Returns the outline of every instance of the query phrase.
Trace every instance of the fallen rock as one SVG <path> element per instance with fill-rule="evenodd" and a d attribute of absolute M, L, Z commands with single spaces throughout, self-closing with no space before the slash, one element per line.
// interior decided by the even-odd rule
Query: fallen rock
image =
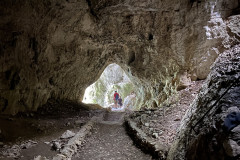
<path fill-rule="evenodd" d="M 240 112 L 239 108 L 237 107 L 230 107 L 229 109 L 228 107 L 226 114 L 233 113 L 231 112 L 236 112 L 236 113 Z"/>
<path fill-rule="evenodd" d="M 196 73 L 193 73 L 190 75 L 191 81 L 196 81 L 197 80 L 197 76 Z"/>
<path fill-rule="evenodd" d="M 52 149 L 55 150 L 59 150 L 61 148 L 61 144 L 58 142 L 53 142 L 53 144 Z"/>
<path fill-rule="evenodd" d="M 240 146 L 236 143 L 238 142 L 236 142 L 231 139 L 228 139 L 230 140 L 224 142 L 223 146 L 225 150 L 225 152 L 226 152 L 228 156 L 233 157 L 239 156 L 240 154 Z"/>
<path fill-rule="evenodd" d="M 9 118 L 6 120 L 13 121 L 15 120 L 13 118 Z"/>
<path fill-rule="evenodd" d="M 178 91 L 186 88 L 191 84 L 191 79 L 192 78 L 188 77 L 188 73 L 186 72 L 185 72 L 181 75 L 180 74 L 179 85 L 178 83 L 177 89 Z"/>
<path fill-rule="evenodd" d="M 84 123 L 82 120 L 76 120 L 75 123 L 76 125 L 80 125 Z"/>
<path fill-rule="evenodd" d="M 181 119 L 180 118 L 176 118 L 176 119 L 173 120 L 175 121 L 180 121 Z"/>
<path fill-rule="evenodd" d="M 54 157 L 53 156 L 53 160 L 70 160 L 74 153 L 76 153 L 77 149 L 77 146 L 81 145 L 84 141 L 84 139 L 90 132 L 94 124 L 95 117 L 93 117 L 92 120 L 91 120 L 81 128 L 77 134 L 75 134 L 75 136 L 71 138 L 68 142 L 60 152 L 62 154 L 59 154 Z"/>
<path fill-rule="evenodd" d="M 71 132 L 73 131 L 67 130 L 68 131 L 64 132 L 60 138 L 64 139 L 73 137 L 74 135 L 75 137 L 75 133 Z"/>
<path fill-rule="evenodd" d="M 13 145 L 12 147 L 8 149 L 4 152 L 3 151 L 2 155 L 7 157 L 16 158 L 20 156 L 20 149 L 21 151 L 20 146 L 16 145 Z"/>
<path fill-rule="evenodd" d="M 51 143 L 49 142 L 43 142 L 48 145 L 49 144 Z"/>
<path fill-rule="evenodd" d="M 154 138 L 158 138 L 158 133 L 154 133 L 152 134 Z"/>
<path fill-rule="evenodd" d="M 238 126 L 232 129 L 231 132 L 232 132 L 231 139 L 235 140 L 236 141 L 240 141 L 240 125 L 238 125 Z"/>
<path fill-rule="evenodd" d="M 50 160 L 45 157 L 43 157 L 39 155 L 40 156 L 34 157 L 34 160 Z"/>
<path fill-rule="evenodd" d="M 30 148 L 36 145 L 37 143 L 37 142 L 30 140 L 28 141 L 27 141 L 20 145 L 21 149 L 25 149 Z"/>
<path fill-rule="evenodd" d="M 71 160 L 71 159 L 66 157 L 66 156 L 62 154 L 58 154 L 54 157 L 53 158 L 52 160 Z"/>

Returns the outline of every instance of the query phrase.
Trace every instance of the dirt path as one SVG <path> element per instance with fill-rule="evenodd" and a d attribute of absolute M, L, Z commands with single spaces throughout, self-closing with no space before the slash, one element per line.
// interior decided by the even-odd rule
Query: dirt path
<path fill-rule="evenodd" d="M 106 113 L 102 121 L 95 125 L 95 127 L 91 136 L 87 139 L 86 138 L 86 143 L 83 147 L 79 149 L 78 153 L 71 159 L 74 160 L 150 160 L 152 159 L 150 155 L 145 154 L 133 144 L 133 142 L 127 134 L 123 125 L 123 113 L 116 113 L 112 112 L 110 113 Z"/>

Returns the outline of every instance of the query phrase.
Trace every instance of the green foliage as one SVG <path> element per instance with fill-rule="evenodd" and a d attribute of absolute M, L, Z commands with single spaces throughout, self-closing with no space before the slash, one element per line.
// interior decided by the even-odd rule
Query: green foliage
<path fill-rule="evenodd" d="M 113 99 L 115 91 L 119 91 L 118 92 L 124 102 L 124 98 L 131 94 L 134 90 L 134 86 L 135 87 L 129 80 L 124 79 L 124 76 L 126 76 L 123 70 L 120 69 L 122 68 L 117 68 L 117 73 L 118 74 L 110 74 L 114 71 L 109 71 L 109 68 L 107 73 L 104 73 L 104 76 L 101 76 L 100 79 L 97 80 L 89 93 L 90 101 L 91 99 L 93 103 L 96 103 L 102 106 L 107 105 L 103 103 L 105 102 L 104 101 L 107 97 L 108 101 L 107 103 L 113 103 L 114 101 L 114 99 Z M 116 67 L 113 66 L 114 69 L 116 69 Z"/>
<path fill-rule="evenodd" d="M 100 78 L 95 84 L 95 97 L 94 95 L 93 103 L 97 103 L 103 106 L 104 106 L 104 93 L 106 92 L 106 88 L 102 80 Z"/>
<path fill-rule="evenodd" d="M 121 86 L 118 85 L 114 85 L 114 88 L 117 89 L 121 89 Z"/>
<path fill-rule="evenodd" d="M 122 99 L 123 99 L 129 95 L 130 95 L 133 90 L 134 92 L 134 85 L 131 83 L 127 83 L 122 87 L 121 91 L 122 95 Z"/>

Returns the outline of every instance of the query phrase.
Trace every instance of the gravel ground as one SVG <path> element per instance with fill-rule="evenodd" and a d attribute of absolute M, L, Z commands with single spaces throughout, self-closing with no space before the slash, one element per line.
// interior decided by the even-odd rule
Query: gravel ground
<path fill-rule="evenodd" d="M 92 135 L 87 139 L 85 144 L 72 159 L 73 160 L 150 160 L 152 159 L 150 155 L 144 153 L 138 148 L 134 145 L 132 140 L 131 139 L 127 134 L 123 125 L 123 113 L 107 113 L 104 118 L 103 121 L 95 125 L 95 127 L 92 132 Z"/>

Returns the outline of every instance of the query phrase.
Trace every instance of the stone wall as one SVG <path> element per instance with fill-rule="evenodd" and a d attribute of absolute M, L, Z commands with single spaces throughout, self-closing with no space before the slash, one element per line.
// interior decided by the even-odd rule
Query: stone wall
<path fill-rule="evenodd" d="M 194 1 L 186 0 L 180 1 L 176 0 L 172 1 L 144 0 L 139 1 L 131 0 L 120 0 L 116 1 L 100 0 L 46 0 L 42 1 L 32 0 L 1 0 L 0 5 L 0 108 L 0 113 L 15 114 L 20 111 L 35 110 L 50 98 L 63 99 L 78 101 L 82 99 L 85 88 L 97 80 L 106 66 L 113 62 L 119 64 L 127 73 L 130 78 L 138 87 L 138 107 L 158 105 L 177 89 L 184 88 L 189 80 L 203 79 L 207 77 L 211 65 L 220 53 L 240 41 L 235 22 L 227 25 L 227 17 L 238 13 L 239 4 L 238 0 L 218 0 Z"/>

